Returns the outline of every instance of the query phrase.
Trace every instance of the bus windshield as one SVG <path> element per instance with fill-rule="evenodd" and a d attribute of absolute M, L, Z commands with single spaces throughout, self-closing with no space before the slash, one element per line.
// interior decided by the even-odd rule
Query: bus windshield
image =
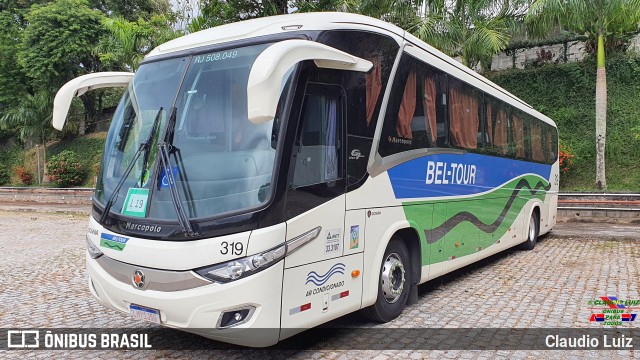
<path fill-rule="evenodd" d="M 259 124 L 250 123 L 247 116 L 247 83 L 251 67 L 257 57 L 269 44 L 256 45 L 142 64 L 122 97 L 114 116 L 107 138 L 103 161 L 96 188 L 96 200 L 104 205 L 113 196 L 111 212 L 135 217 L 159 219 L 176 219 L 176 212 L 171 194 L 169 179 L 164 169 L 171 169 L 182 207 L 189 219 L 211 217 L 258 207 L 269 199 L 276 154 L 279 124 L 279 114 L 273 120 Z M 163 142 L 169 143 L 170 167 L 160 166 L 158 147 Z M 140 150 L 145 142 L 150 145 L 140 155 Z M 117 185 L 122 179 L 123 183 L 119 190 Z"/>

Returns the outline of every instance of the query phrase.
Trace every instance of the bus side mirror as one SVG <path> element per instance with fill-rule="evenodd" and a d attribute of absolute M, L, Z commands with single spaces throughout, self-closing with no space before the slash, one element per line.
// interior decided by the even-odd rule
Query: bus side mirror
<path fill-rule="evenodd" d="M 84 75 L 73 79 L 68 82 L 59 89 L 55 97 L 54 102 L 52 123 L 54 128 L 61 131 L 66 123 L 66 119 L 73 97 L 81 95 L 90 90 L 108 87 L 127 87 L 133 77 L 134 73 L 124 72 L 98 72 Z"/>
<path fill-rule="evenodd" d="M 247 95 L 248 117 L 251 122 L 258 124 L 272 120 L 275 116 L 277 106 L 284 81 L 284 77 L 291 68 L 299 62 L 313 59 L 317 67 L 362 72 L 367 72 L 374 66 L 371 62 L 323 44 L 306 40 L 293 39 L 281 41 L 270 46 L 257 57 L 250 71 L 247 87 Z"/>

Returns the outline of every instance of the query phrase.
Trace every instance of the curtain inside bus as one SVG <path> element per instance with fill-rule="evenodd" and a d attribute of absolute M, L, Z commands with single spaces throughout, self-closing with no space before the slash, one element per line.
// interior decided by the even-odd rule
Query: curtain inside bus
<path fill-rule="evenodd" d="M 430 143 L 435 144 L 437 140 L 436 110 L 436 83 L 435 79 L 433 75 L 425 75 L 424 82 L 423 106 L 426 117 L 427 117 L 426 122 L 430 137 Z"/>
<path fill-rule="evenodd" d="M 367 127 L 370 126 L 382 87 L 382 77 L 381 58 L 382 54 L 380 53 L 375 56 L 370 57 L 370 60 L 373 64 L 373 70 L 365 75 L 366 100 L 366 121 Z"/>
<path fill-rule="evenodd" d="M 542 133 L 540 124 L 532 122 L 530 126 L 531 138 L 532 156 L 533 160 L 541 162 L 545 161 L 544 151 L 542 146 L 543 144 Z"/>
<path fill-rule="evenodd" d="M 504 109 L 500 108 L 497 112 L 495 124 L 494 137 L 493 142 L 493 146 L 497 149 L 499 154 L 506 155 L 507 151 L 507 115 Z"/>
<path fill-rule="evenodd" d="M 415 70 L 412 69 L 408 75 L 404 90 L 403 96 L 398 115 L 396 124 L 398 136 L 404 138 L 409 139 L 413 138 L 411 127 L 411 123 L 416 109 L 416 75 Z"/>
<path fill-rule="evenodd" d="M 477 134 L 479 122 L 479 116 L 478 111 L 479 101 L 470 90 L 455 86 L 451 86 L 449 91 L 450 105 L 450 115 L 449 113 L 451 141 L 453 146 L 471 149 L 477 149 Z"/>
<path fill-rule="evenodd" d="M 512 121 L 513 125 L 512 129 L 514 138 L 515 150 L 515 155 L 519 158 L 525 158 L 524 139 L 524 123 L 522 119 L 519 115 L 512 115 Z"/>

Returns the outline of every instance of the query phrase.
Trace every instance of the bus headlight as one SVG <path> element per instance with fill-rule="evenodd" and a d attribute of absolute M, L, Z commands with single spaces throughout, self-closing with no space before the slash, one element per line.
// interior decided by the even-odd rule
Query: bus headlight
<path fill-rule="evenodd" d="M 194 271 L 204 277 L 214 282 L 221 283 L 226 283 L 246 277 L 268 268 L 282 259 L 283 259 L 286 253 L 286 245 L 284 244 L 272 249 L 256 255 L 230 261 L 226 263 L 219 264 Z"/>
<path fill-rule="evenodd" d="M 86 239 L 87 249 L 91 258 L 95 259 L 103 255 L 103 254 L 99 248 L 95 246 L 89 238 L 87 235 Z"/>

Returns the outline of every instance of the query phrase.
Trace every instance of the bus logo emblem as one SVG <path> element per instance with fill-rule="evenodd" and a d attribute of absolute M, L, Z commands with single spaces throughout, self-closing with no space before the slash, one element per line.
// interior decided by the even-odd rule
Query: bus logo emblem
<path fill-rule="evenodd" d="M 344 274 L 345 266 L 343 263 L 335 263 L 325 274 L 319 274 L 315 271 L 311 271 L 308 273 L 305 285 L 311 283 L 317 286 L 321 286 L 328 282 L 331 277 L 336 274 Z"/>
<path fill-rule="evenodd" d="M 136 270 L 133 275 L 132 280 L 134 287 L 138 288 L 139 289 L 143 288 L 145 284 L 145 277 L 144 273 L 140 270 Z"/>
<path fill-rule="evenodd" d="M 365 157 L 361 152 L 359 149 L 353 149 L 350 154 L 349 160 L 357 160 Z"/>

